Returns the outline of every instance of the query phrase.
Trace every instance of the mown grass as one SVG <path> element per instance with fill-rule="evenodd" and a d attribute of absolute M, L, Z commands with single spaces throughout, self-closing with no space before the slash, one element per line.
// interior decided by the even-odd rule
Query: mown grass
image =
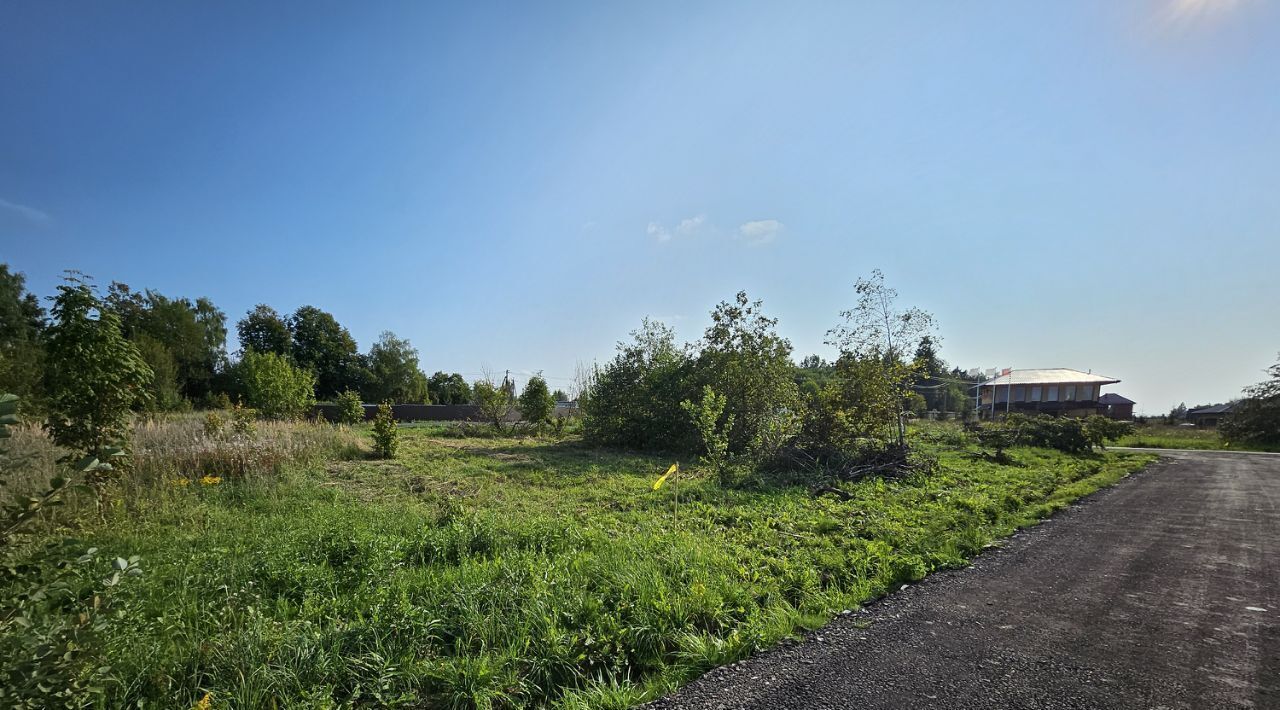
<path fill-rule="evenodd" d="M 1223 438 L 1218 430 L 1214 429 L 1156 424 L 1137 425 L 1133 433 L 1116 441 L 1114 445 L 1139 448 L 1157 448 L 1203 450 L 1280 451 L 1280 448 L 1244 443 Z"/>
<path fill-rule="evenodd" d="M 938 472 L 897 482 L 871 480 L 847 487 L 851 500 L 812 497 L 803 485 L 765 485 L 729 490 L 692 475 L 653 492 L 652 483 L 670 458 L 593 450 L 570 440 L 460 437 L 444 426 L 404 427 L 397 461 L 299 459 L 266 472 L 216 484 L 158 485 L 163 495 L 129 487 L 133 501 L 107 511 L 107 520 L 49 532 L 117 556 L 141 555 L 144 574 L 119 590 L 115 608 L 122 613 L 96 641 L 110 665 L 104 706 L 192 706 L 207 693 L 216 707 L 625 707 L 669 691 L 710 668 L 733 661 L 941 568 L 958 567 L 996 540 L 1137 469 L 1155 457 L 1112 452 L 1076 458 L 1036 448 L 1015 450 L 1016 467 L 975 461 L 934 430 L 925 444 L 940 452 Z M 42 547 L 33 544 L 30 557 L 39 562 Z"/>

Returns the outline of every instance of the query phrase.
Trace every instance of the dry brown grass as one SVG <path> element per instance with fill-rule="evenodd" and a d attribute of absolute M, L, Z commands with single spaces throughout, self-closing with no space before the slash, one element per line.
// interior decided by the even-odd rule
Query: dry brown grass
<path fill-rule="evenodd" d="M 364 454 L 359 437 L 348 428 L 307 422 L 258 421 L 252 434 L 238 433 L 228 424 L 216 430 L 207 429 L 203 414 L 187 414 L 158 418 L 140 417 L 135 421 L 126 460 L 119 466 L 119 484 L 134 491 L 167 485 L 179 480 L 197 480 L 208 475 L 233 481 L 277 475 L 285 466 L 310 464 L 328 460 L 361 458 Z M 14 428 L 0 455 L 0 469 L 4 472 L 9 494 L 27 494 L 42 490 L 59 471 L 58 459 L 67 453 L 54 444 L 38 425 L 26 424 Z"/>

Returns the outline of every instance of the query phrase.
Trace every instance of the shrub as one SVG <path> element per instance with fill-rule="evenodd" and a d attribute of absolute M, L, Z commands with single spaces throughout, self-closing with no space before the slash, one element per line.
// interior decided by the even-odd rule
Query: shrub
<path fill-rule="evenodd" d="M 224 427 L 226 422 L 221 414 L 217 410 L 207 412 L 205 416 L 203 428 L 205 435 L 210 438 L 218 438 L 222 436 Z"/>
<path fill-rule="evenodd" d="M 1093 415 L 1084 420 L 1084 434 L 1092 446 L 1104 448 L 1106 443 L 1120 439 L 1133 433 L 1134 429 L 1134 423 L 1128 421 L 1116 420 L 1100 415 Z"/>
<path fill-rule="evenodd" d="M 364 421 L 364 408 L 360 394 L 349 389 L 343 392 L 335 399 L 336 409 L 336 422 L 344 424 L 353 425 Z"/>
<path fill-rule="evenodd" d="M 93 649 L 100 646 L 93 638 L 111 623 L 109 592 L 126 577 L 139 575 L 138 558 L 116 558 L 107 571 L 98 564 L 96 547 L 80 555 L 66 545 L 49 545 L 49 565 L 21 563 L 14 553 L 12 542 L 37 515 L 60 504 L 72 481 L 59 475 L 50 481 L 47 489 L 35 495 L 19 496 L 0 510 L 0 706 L 18 708 L 86 707 L 103 692 L 99 681 L 109 669 Z M 0 440 L 10 438 L 9 426 L 17 424 L 17 397 L 0 394 Z M 87 454 L 75 464 L 74 473 L 90 475 L 112 469 L 106 460 Z M 121 455 L 120 449 L 102 448 L 98 455 L 114 457 Z"/>
<path fill-rule="evenodd" d="M 392 412 L 392 406 L 390 401 L 385 401 L 378 405 L 377 412 L 373 422 L 373 432 L 374 452 L 379 458 L 391 459 L 396 456 L 398 445 L 398 428 Z"/>
<path fill-rule="evenodd" d="M 472 390 L 474 400 L 480 411 L 482 417 L 496 428 L 501 428 L 501 424 L 510 414 L 512 407 L 511 399 L 506 389 L 495 385 L 488 379 L 475 382 Z"/>
<path fill-rule="evenodd" d="M 539 374 L 530 378 L 519 398 L 518 405 L 523 419 L 535 425 L 540 425 L 548 421 L 554 412 L 555 402 L 551 395 L 545 379 Z"/>
<path fill-rule="evenodd" d="M 692 360 L 674 343 L 674 331 L 660 323 L 645 318 L 640 329 L 632 333 L 632 343 L 620 343 L 614 359 L 593 375 L 584 396 L 580 397 L 584 437 L 591 442 L 608 446 L 642 449 L 694 451 L 699 443 L 687 417 L 680 407 L 680 402 L 695 397 L 698 391 L 692 384 Z"/>
<path fill-rule="evenodd" d="M 257 431 L 256 419 L 257 417 L 257 411 L 253 409 L 245 407 L 238 402 L 232 411 L 232 429 L 235 434 L 240 437 L 245 438 L 254 436 Z"/>
<path fill-rule="evenodd" d="M 731 413 L 725 416 L 727 397 L 718 394 L 709 386 L 704 386 L 702 399 L 696 404 L 689 400 L 684 400 L 680 405 L 691 419 L 700 438 L 705 452 L 701 459 L 702 464 L 710 468 L 723 485 L 727 483 L 726 479 L 729 447 L 729 433 L 733 428 L 735 416 Z"/>
<path fill-rule="evenodd" d="M 250 350 L 245 352 L 241 360 L 236 366 L 236 375 L 248 405 L 258 410 L 261 416 L 274 419 L 296 419 L 304 415 L 314 404 L 315 375 L 304 369 L 295 366 L 282 356 L 274 353 L 262 353 Z"/>

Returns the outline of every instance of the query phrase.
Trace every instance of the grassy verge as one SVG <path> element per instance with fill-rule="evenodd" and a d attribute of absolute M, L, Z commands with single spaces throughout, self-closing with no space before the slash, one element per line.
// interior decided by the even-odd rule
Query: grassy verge
<path fill-rule="evenodd" d="M 1136 426 L 1134 433 L 1115 442 L 1116 446 L 1143 448 L 1157 448 L 1203 450 L 1280 451 L 1280 448 L 1246 444 L 1223 439 L 1217 430 L 1191 427 L 1150 424 Z"/>
<path fill-rule="evenodd" d="M 814 498 L 800 485 L 729 491 L 693 476 L 654 492 L 650 486 L 671 459 L 607 452 L 539 439 L 457 438 L 441 427 L 405 427 L 397 461 L 343 460 L 298 463 L 239 480 L 164 486 L 161 497 L 131 488 L 131 502 L 76 532 L 76 543 L 120 556 L 141 555 L 145 573 L 117 593 L 118 618 L 95 640 L 110 666 L 106 705 L 192 706 L 208 692 L 215 707 L 327 707 L 335 705 L 481 707 L 625 707 L 669 691 L 715 665 L 726 664 L 938 569 L 960 566 L 990 543 L 1147 464 L 1154 456 L 1113 452 L 1079 458 L 1039 449 L 1016 449 L 1019 466 L 1001 466 L 940 449 L 938 472 L 899 482 L 868 481 L 847 487 L 852 499 Z"/>

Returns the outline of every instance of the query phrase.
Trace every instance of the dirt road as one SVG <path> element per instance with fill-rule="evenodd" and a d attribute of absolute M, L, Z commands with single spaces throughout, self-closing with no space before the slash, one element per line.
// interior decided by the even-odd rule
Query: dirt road
<path fill-rule="evenodd" d="M 1280 456 L 1208 452 L 1166 453 L 1163 461 L 1011 540 L 1003 549 L 981 557 L 971 568 L 935 575 L 859 612 L 848 614 L 798 643 L 781 646 L 738 664 L 713 671 L 653 708 L 1280 708 Z"/>

